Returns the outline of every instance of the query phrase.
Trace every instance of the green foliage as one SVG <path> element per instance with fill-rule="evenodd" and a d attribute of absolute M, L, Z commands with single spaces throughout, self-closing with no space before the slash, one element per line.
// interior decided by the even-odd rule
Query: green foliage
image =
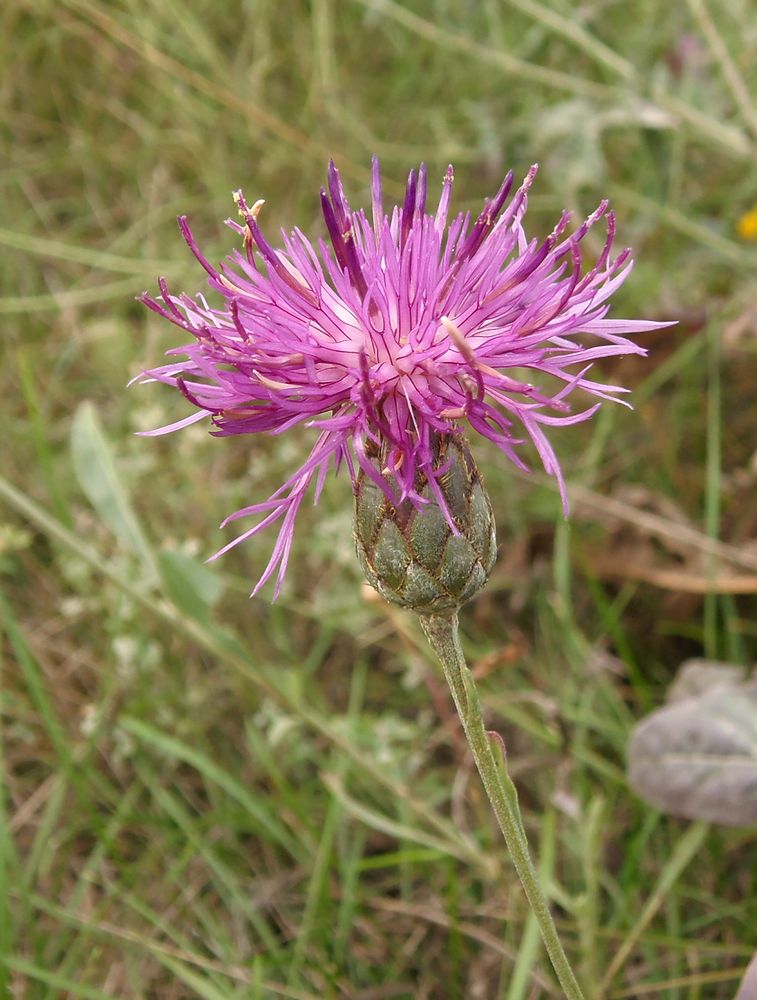
<path fill-rule="evenodd" d="M 286 589 L 278 605 L 246 597 L 273 544 L 265 535 L 207 567 L 203 561 L 230 536 L 214 528 L 224 515 L 272 491 L 307 446 L 307 431 L 269 440 L 212 440 L 201 425 L 162 439 L 133 436 L 186 414 L 186 402 L 157 385 L 124 387 L 179 339 L 133 300 L 159 276 L 192 293 L 204 283 L 175 230 L 174 216 L 186 212 L 211 259 L 228 252 L 232 189 L 266 199 L 263 222 L 319 232 L 317 197 L 328 156 L 335 155 L 356 205 L 366 198 L 370 154 L 380 154 L 391 196 L 421 157 L 439 179 L 450 160 L 457 166 L 455 203 L 475 209 L 508 169 L 543 164 L 528 212 L 533 235 L 544 235 L 563 206 L 584 213 L 608 195 L 639 261 L 616 306 L 622 314 L 679 319 L 679 326 L 649 337 L 650 359 L 605 368 L 608 378 L 633 386 L 636 413 L 608 406 L 594 423 L 557 434 L 575 509 L 568 529 L 551 481 L 519 475 L 489 448 L 475 449 L 497 519 L 500 556 L 489 585 L 466 610 L 462 628 L 490 727 L 503 733 L 528 827 L 568 950 L 591 997 L 682 1000 L 731 998 L 751 954 L 757 911 L 751 832 L 684 824 L 645 807 L 626 786 L 624 752 L 634 721 L 659 704 L 680 660 L 699 653 L 747 664 L 755 657 L 754 446 L 754 244 L 739 237 L 738 223 L 757 200 L 754 32 L 749 4 L 490 0 L 469 6 L 445 0 L 188 0 L 7 0 L 0 9 L 2 414 L 6 442 L 0 480 L 0 653 L 3 669 L 0 759 L 6 780 L 0 810 L 0 994 L 37 998 L 554 997 L 558 994 L 421 635 L 411 619 L 366 595 L 351 542 L 352 495 L 346 480 L 329 483 L 317 510 L 303 509 Z"/>

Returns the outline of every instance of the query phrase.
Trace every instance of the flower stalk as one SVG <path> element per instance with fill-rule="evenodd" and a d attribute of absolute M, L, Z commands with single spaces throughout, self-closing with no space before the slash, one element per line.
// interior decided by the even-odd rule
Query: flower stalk
<path fill-rule="evenodd" d="M 485 790 L 505 840 L 511 858 L 539 927 L 543 942 L 561 986 L 568 1000 L 583 1000 L 583 995 L 562 946 L 534 865 L 530 853 L 518 803 L 517 791 L 508 773 L 505 754 L 492 750 L 492 738 L 500 739 L 485 730 L 477 690 L 459 641 L 458 616 L 455 611 L 447 614 L 419 615 L 420 624 L 441 665 Z"/>

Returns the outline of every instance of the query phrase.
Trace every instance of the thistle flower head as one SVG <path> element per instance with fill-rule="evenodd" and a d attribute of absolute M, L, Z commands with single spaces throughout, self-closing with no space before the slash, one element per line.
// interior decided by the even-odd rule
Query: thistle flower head
<path fill-rule="evenodd" d="M 329 470 L 345 466 L 356 486 L 360 477 L 373 483 L 394 509 L 438 504 L 454 535 L 460 532 L 440 484 L 449 466 L 438 462 L 438 437 L 473 431 L 494 442 L 510 461 L 525 469 L 518 447 L 530 437 L 547 472 L 555 476 L 567 511 L 563 474 L 544 429 L 589 419 L 603 399 L 618 399 L 625 389 L 589 379 L 588 372 L 596 358 L 646 352 L 626 336 L 666 324 L 607 318 L 610 296 L 623 283 L 632 265 L 629 249 L 612 256 L 615 220 L 605 201 L 571 234 L 566 213 L 544 241 L 526 236 L 523 220 L 536 166 L 515 191 L 511 172 L 474 221 L 467 212 L 448 217 L 454 170 L 447 168 L 436 208 L 427 212 L 427 174 L 424 166 L 410 172 L 403 203 L 385 210 L 378 160 L 373 161 L 370 213 L 351 210 L 333 161 L 321 201 L 328 240 L 311 241 L 298 229 L 282 233 L 278 249 L 265 238 L 258 222 L 262 201 L 249 206 L 240 191 L 234 195 L 241 221 L 226 220 L 243 244 L 216 268 L 201 254 L 185 217 L 179 219 L 181 232 L 223 303 L 211 307 L 202 296 L 172 295 L 161 278 L 159 298 L 143 295 L 144 304 L 191 335 L 192 341 L 167 353 L 175 360 L 144 375 L 177 387 L 196 409 L 186 418 L 149 434 L 162 434 L 208 417 L 216 435 L 279 433 L 303 422 L 315 437 L 304 463 L 267 499 L 235 512 L 224 522 L 257 515 L 257 521 L 215 555 L 277 522 L 280 530 L 270 560 L 253 593 L 275 574 L 278 595 L 289 558 L 296 515 L 311 486 L 316 503 Z M 597 259 L 584 265 L 583 240 L 601 218 L 607 233 Z M 578 389 L 598 401 L 574 413 L 569 400 Z"/>

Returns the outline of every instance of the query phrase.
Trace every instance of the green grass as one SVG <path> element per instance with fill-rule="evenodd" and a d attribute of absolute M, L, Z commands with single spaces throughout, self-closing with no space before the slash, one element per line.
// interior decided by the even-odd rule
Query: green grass
<path fill-rule="evenodd" d="M 488 725 L 501 731 L 561 934 L 590 998 L 729 1000 L 756 944 L 757 868 L 751 832 L 675 821 L 644 806 L 626 786 L 623 752 L 633 721 L 659 704 L 679 662 L 695 654 L 753 662 L 755 647 L 754 289 L 755 245 L 738 239 L 736 225 L 757 199 L 754 30 L 745 4 L 548 0 L 401 3 L 394 0 L 189 0 L 6 0 L 0 12 L 0 143 L 3 468 L 0 472 L 0 636 L 4 794 L 0 805 L 0 995 L 29 998 L 498 998 L 513 1000 L 560 996 L 422 637 L 412 619 L 366 596 L 352 552 L 350 485 L 332 481 L 317 510 L 303 509 L 286 589 L 278 605 L 246 596 L 267 560 L 271 538 L 260 538 L 209 567 L 202 562 L 227 536 L 215 527 L 225 514 L 272 491 L 305 445 L 305 433 L 257 441 L 209 439 L 198 427 L 167 439 L 141 440 L 132 433 L 181 416 L 185 403 L 157 386 L 124 388 L 128 379 L 178 341 L 133 298 L 161 275 L 192 292 L 204 280 L 184 248 L 173 219 L 187 212 L 211 259 L 227 251 L 232 188 L 266 199 L 265 223 L 319 231 L 317 196 L 328 156 L 335 155 L 357 204 L 366 197 L 370 154 L 379 153 L 392 196 L 421 157 L 436 177 L 455 162 L 457 203 L 474 208 L 507 170 L 543 164 L 528 213 L 534 234 L 547 233 L 563 206 L 585 213 L 607 194 L 618 211 L 621 242 L 634 245 L 638 267 L 617 298 L 617 314 L 679 319 L 679 326 L 650 336 L 651 358 L 606 367 L 609 378 L 632 385 L 637 412 L 607 407 L 595 422 L 555 435 L 575 500 L 570 525 L 561 522 L 555 488 L 543 475 L 518 476 L 488 447 L 477 448 L 496 511 L 502 552 L 491 583 L 463 614 L 464 644 L 480 680 Z"/>

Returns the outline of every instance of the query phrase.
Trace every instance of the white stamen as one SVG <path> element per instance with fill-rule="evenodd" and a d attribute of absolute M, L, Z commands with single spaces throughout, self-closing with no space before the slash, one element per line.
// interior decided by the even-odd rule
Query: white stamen
<path fill-rule="evenodd" d="M 462 332 L 450 318 L 446 316 L 441 316 L 440 321 L 446 330 L 455 345 L 466 360 L 473 365 L 477 364 L 473 349 Z"/>

